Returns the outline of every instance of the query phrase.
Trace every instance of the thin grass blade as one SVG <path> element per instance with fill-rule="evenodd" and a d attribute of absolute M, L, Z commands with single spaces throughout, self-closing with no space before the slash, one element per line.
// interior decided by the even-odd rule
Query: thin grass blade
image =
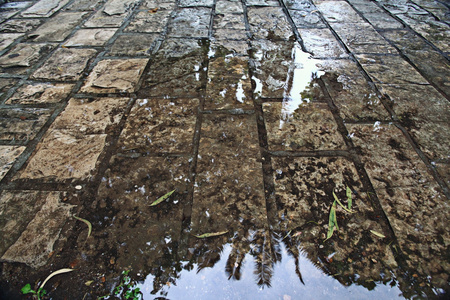
<path fill-rule="evenodd" d="M 85 223 L 88 227 L 88 233 L 87 238 L 88 236 L 88 239 L 91 234 L 92 230 L 92 226 L 91 222 L 88 221 L 88 220 L 78 217 L 74 215 L 73 216 L 74 218 Z"/>
<path fill-rule="evenodd" d="M 348 209 L 351 210 L 352 206 L 352 192 L 351 190 L 347 185 L 346 189 L 346 193 L 348 205 Z"/>
<path fill-rule="evenodd" d="M 228 233 L 228 230 L 226 231 L 211 233 L 206 233 L 199 235 L 194 235 L 195 237 L 200 238 L 206 238 L 218 236 Z"/>
<path fill-rule="evenodd" d="M 333 190 L 333 194 L 334 198 L 341 207 L 346 211 L 350 213 L 353 213 L 353 211 L 344 206 L 340 201 L 334 192 Z"/>
<path fill-rule="evenodd" d="M 372 230 L 370 230 L 371 233 L 381 238 L 385 238 L 386 237 L 382 234 L 376 231 Z"/>
<path fill-rule="evenodd" d="M 58 270 L 50 274 L 43 282 L 39 287 L 39 289 L 42 289 L 48 280 L 52 278 L 53 276 L 69 272 L 74 271 L 74 269 L 64 268 L 59 270 Z"/>
<path fill-rule="evenodd" d="M 164 201 L 172 195 L 175 191 L 176 190 L 173 190 L 169 192 L 159 198 L 151 204 L 150 205 L 150 206 L 154 206 Z"/>

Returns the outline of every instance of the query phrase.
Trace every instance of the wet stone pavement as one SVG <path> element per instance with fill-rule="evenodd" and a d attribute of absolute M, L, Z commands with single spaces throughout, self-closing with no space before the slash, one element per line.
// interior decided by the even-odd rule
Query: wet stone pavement
<path fill-rule="evenodd" d="M 446 0 L 21 0 L 5 1 L 0 8 L 0 299 L 26 299 L 19 290 L 28 283 L 36 290 L 50 273 L 66 267 L 74 271 L 52 277 L 44 286 L 50 299 L 97 299 L 119 290 L 118 299 L 139 286 L 142 299 L 347 299 L 449 298 L 450 253 L 449 207 L 450 191 L 450 6 Z M 175 192 L 155 207 L 149 205 L 170 191 Z M 120 287 L 124 271 L 128 271 L 131 282 Z M 219 234 L 204 238 L 195 237 L 204 234 Z M 90 221 L 92 232 L 82 220 Z M 334 193 L 343 205 L 336 204 Z"/>

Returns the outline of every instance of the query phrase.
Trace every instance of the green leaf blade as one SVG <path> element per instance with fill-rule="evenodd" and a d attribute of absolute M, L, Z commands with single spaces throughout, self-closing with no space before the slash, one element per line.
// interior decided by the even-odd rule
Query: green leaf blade
<path fill-rule="evenodd" d="M 169 192 L 159 198 L 151 204 L 149 205 L 151 206 L 155 206 L 162 202 L 171 196 L 175 191 L 176 190 L 173 190 Z"/>
<path fill-rule="evenodd" d="M 335 230 L 339 230 L 337 223 L 336 210 L 336 201 L 334 201 L 330 210 L 328 228 L 327 237 L 324 241 L 324 242 L 330 238 L 332 237 L 333 233 Z"/>
<path fill-rule="evenodd" d="M 348 209 L 351 210 L 352 206 L 352 192 L 351 190 L 347 185 L 346 189 L 346 193 L 348 205 Z"/>
<path fill-rule="evenodd" d="M 353 211 L 344 206 L 340 201 L 334 192 L 333 190 L 333 194 L 334 198 L 341 207 L 346 211 L 350 213 L 353 213 Z"/>
<path fill-rule="evenodd" d="M 206 233 L 199 235 L 193 235 L 196 237 L 202 239 L 202 238 L 206 238 L 218 236 L 228 233 L 228 229 L 227 231 L 218 232 L 210 233 Z"/>
<path fill-rule="evenodd" d="M 21 290 L 22 294 L 27 294 L 31 293 L 35 294 L 36 293 L 35 291 L 31 289 L 31 285 L 30 284 L 26 284 Z"/>
<path fill-rule="evenodd" d="M 385 235 L 382 234 L 376 231 L 372 230 L 369 231 L 376 236 L 381 238 L 385 238 Z"/>

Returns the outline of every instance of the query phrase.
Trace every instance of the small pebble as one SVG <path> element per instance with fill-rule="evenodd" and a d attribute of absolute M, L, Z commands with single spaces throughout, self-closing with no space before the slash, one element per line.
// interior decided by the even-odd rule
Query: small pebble
<path fill-rule="evenodd" d="M 80 185 L 78 185 L 76 186 L 75 187 L 76 190 L 81 190 L 82 188 L 82 186 Z"/>

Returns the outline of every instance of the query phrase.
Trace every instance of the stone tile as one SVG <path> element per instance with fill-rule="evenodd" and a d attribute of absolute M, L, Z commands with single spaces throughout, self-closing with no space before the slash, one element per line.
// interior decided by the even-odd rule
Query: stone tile
<path fill-rule="evenodd" d="M 36 108 L 14 108 L 12 109 L 0 109 L 0 128 L 2 128 L 0 135 L 0 139 L 7 140 L 27 141 L 33 139 L 46 122 L 52 113 L 52 109 Z"/>
<path fill-rule="evenodd" d="M 442 122 L 434 121 L 426 121 L 416 125 L 417 127 L 410 128 L 409 131 L 412 135 L 413 138 L 417 143 L 419 147 L 426 155 L 432 159 L 450 159 L 450 125 L 447 118 L 447 121 Z"/>
<path fill-rule="evenodd" d="M 212 7 L 214 3 L 214 0 L 179 0 L 179 7 Z"/>
<path fill-rule="evenodd" d="M 232 57 L 225 56 L 227 57 L 220 57 L 210 61 L 208 71 L 208 81 L 206 91 L 205 109 L 234 109 L 238 108 L 247 109 L 254 109 L 252 98 L 252 90 L 251 83 L 248 71 L 248 58 Z"/>
<path fill-rule="evenodd" d="M 17 89 L 17 91 L 4 103 L 9 104 L 30 104 L 53 103 L 57 103 L 62 101 L 66 99 L 69 94 L 74 86 L 73 84 L 64 84 L 42 83 L 32 83 L 26 84 Z"/>
<path fill-rule="evenodd" d="M 197 99 L 138 99 L 129 116 L 124 129 L 122 132 L 118 143 L 121 150 L 126 151 L 132 150 L 141 152 L 162 153 L 192 153 L 193 147 L 193 140 L 197 116 L 196 118 L 199 102 Z"/>
<path fill-rule="evenodd" d="M 306 49 L 314 54 L 314 57 L 331 58 L 341 58 L 348 57 L 346 52 L 339 43 L 333 35 L 330 30 L 325 28 L 321 29 L 299 29 L 299 33 L 301 36 Z"/>
<path fill-rule="evenodd" d="M 250 222 L 257 228 L 264 228 L 267 222 L 262 175 L 262 166 L 259 160 L 259 145 L 257 132 L 256 119 L 254 115 L 204 115 L 201 130 L 202 134 L 199 147 L 196 180 L 195 184 L 192 217 L 192 232 L 196 234 L 229 230 L 233 232 L 246 222 Z"/>
<path fill-rule="evenodd" d="M 248 56 L 249 48 L 247 41 L 236 41 L 225 39 L 216 39 L 215 41 L 210 43 L 210 48 L 209 55 L 211 59 L 211 57 L 216 57 L 218 52 L 220 56 L 221 53 L 226 53 L 226 55 L 239 56 Z M 214 53 L 213 56 L 210 55 L 212 53 Z"/>
<path fill-rule="evenodd" d="M 118 30 L 116 29 L 101 28 L 103 29 L 81 29 L 76 32 L 64 45 L 65 47 L 76 46 L 103 46 L 115 33 Z"/>
<path fill-rule="evenodd" d="M 25 149 L 25 147 L 21 146 L 0 146 L 0 179 L 1 181 L 6 174 L 11 168 L 15 161 L 22 153 Z M 4 252 L 0 249 L 0 254 Z M 1 204 L 1 199 L 0 202 Z"/>
<path fill-rule="evenodd" d="M 149 53 L 154 41 L 158 38 L 159 34 L 139 34 L 137 35 L 121 35 L 117 38 L 112 46 L 110 51 L 110 55 L 117 56 L 148 56 L 152 53 Z"/>
<path fill-rule="evenodd" d="M 174 0 L 143 0 L 140 5 L 139 9 L 153 9 L 158 8 L 158 10 L 161 9 L 168 9 L 170 10 L 176 7 L 176 1 Z"/>
<path fill-rule="evenodd" d="M 344 1 L 325 1 L 315 4 L 325 18 L 329 23 L 363 23 L 364 21 L 350 5 Z"/>
<path fill-rule="evenodd" d="M 396 49 L 391 46 L 382 36 L 375 31 L 371 25 L 366 23 L 360 24 L 347 24 L 340 23 L 331 25 L 346 45 L 352 52 L 357 53 L 369 53 L 392 54 L 397 53 Z"/>
<path fill-rule="evenodd" d="M 450 185 L 450 164 L 448 163 L 435 163 L 434 165 L 437 170 L 439 174 L 447 184 L 448 185 Z"/>
<path fill-rule="evenodd" d="M 61 48 L 56 50 L 53 54 L 31 77 L 35 79 L 46 79 L 60 81 L 64 81 L 77 80 L 81 78 L 82 73 L 90 59 L 94 57 L 97 51 L 92 49 L 73 49 Z"/>
<path fill-rule="evenodd" d="M 437 47 L 444 52 L 450 52 L 450 46 L 448 42 L 450 39 L 449 26 L 448 24 L 432 20 L 426 24 L 419 24 L 418 26 L 414 26 L 414 30 L 421 34 L 425 38 L 432 43 Z"/>
<path fill-rule="evenodd" d="M 296 10 L 289 10 L 289 13 L 294 23 L 297 28 L 325 28 L 327 27 L 320 17 L 319 12 L 316 8 L 313 10 L 304 10 L 300 11 Z"/>
<path fill-rule="evenodd" d="M 69 179 L 75 179 L 84 180 L 90 178 L 95 171 L 98 158 L 105 145 L 106 134 L 82 135 L 69 130 L 50 130 L 38 145 L 25 168 L 19 174 L 18 178 L 23 179 L 42 179 L 48 181 L 61 181 Z"/>
<path fill-rule="evenodd" d="M 280 6 L 279 2 L 274 0 L 250 0 L 246 1 L 247 6 Z"/>
<path fill-rule="evenodd" d="M 15 10 L 11 11 L 0 11 L 0 21 L 2 22 L 15 15 L 19 12 Z"/>
<path fill-rule="evenodd" d="M 397 187 L 416 187 L 420 185 L 433 184 L 434 180 L 427 170 L 426 166 L 420 159 L 412 147 L 407 141 L 400 130 L 393 125 L 381 125 L 378 121 L 373 125 L 353 125 L 347 124 L 349 134 L 355 145 L 359 149 L 360 155 L 366 170 L 375 189 L 385 189 L 389 191 Z"/>
<path fill-rule="evenodd" d="M 384 11 L 382 8 L 378 7 L 378 5 L 373 2 L 372 2 L 369 0 L 349 0 L 348 2 L 353 6 L 360 12 L 364 14 L 369 13 L 383 13 Z"/>
<path fill-rule="evenodd" d="M 14 1 L 8 2 L 6 3 L 2 2 L 1 7 L 2 11 L 3 9 L 8 10 L 13 10 L 26 8 L 32 5 L 33 3 L 30 1 L 17 2 L 13 0 Z"/>
<path fill-rule="evenodd" d="M 59 10 L 71 0 L 41 0 L 21 13 L 21 17 L 26 18 L 36 18 L 49 17 L 51 16 Z"/>
<path fill-rule="evenodd" d="M 48 192 L 44 202 L 41 208 L 30 222 L 17 240 L 3 255 L 0 259 L 10 262 L 17 262 L 24 263 L 34 268 L 42 267 L 48 261 L 50 254 L 53 250 L 53 246 L 60 236 L 62 228 L 72 214 L 73 205 L 65 204 L 60 201 L 61 192 Z"/>
<path fill-rule="evenodd" d="M 379 56 L 366 54 L 364 55 L 356 55 L 357 59 L 375 83 L 384 84 L 428 84 L 428 82 L 409 64 L 399 56 Z"/>
<path fill-rule="evenodd" d="M 437 17 L 442 21 L 447 23 L 450 21 L 450 17 L 448 11 L 448 7 L 446 7 L 444 3 L 436 2 L 437 1 L 421 0 L 415 0 L 414 2 L 420 5 L 421 7 L 430 12 Z"/>
<path fill-rule="evenodd" d="M 333 116 L 329 109 L 327 104 L 317 103 L 306 103 L 294 105 L 288 101 L 281 103 L 263 103 L 263 109 L 269 146 L 269 150 L 276 151 L 302 151 L 331 150 L 346 149 L 345 144 L 341 134 L 339 132 Z"/>
<path fill-rule="evenodd" d="M 168 31 L 168 37 L 186 37 L 207 38 L 209 33 L 210 22 L 211 16 L 211 9 L 199 7 L 200 8 L 187 8 L 179 9 L 169 24 Z"/>
<path fill-rule="evenodd" d="M 395 29 L 404 28 L 403 24 L 393 18 L 384 12 L 378 12 L 374 13 L 364 13 L 364 16 L 375 28 L 380 29 Z"/>
<path fill-rule="evenodd" d="M 4 50 L 5 49 L 9 46 L 17 39 L 22 36 L 24 35 L 20 33 L 2 33 L 4 34 L 0 34 L 0 51 Z"/>
<path fill-rule="evenodd" d="M 194 39 L 167 38 L 163 42 L 160 48 L 157 53 L 158 59 L 168 59 L 168 58 L 172 59 L 176 58 L 180 59 L 186 56 L 202 56 L 202 42 Z"/>
<path fill-rule="evenodd" d="M 321 77 L 325 85 L 328 92 L 339 110 L 340 115 L 344 121 L 364 121 L 391 120 L 390 116 L 373 89 L 366 80 L 356 64 L 350 60 L 323 60 L 318 65 L 320 70 L 325 73 Z"/>
<path fill-rule="evenodd" d="M 0 78 L 0 97 L 1 97 L 8 92 L 8 90 L 14 86 L 19 80 L 14 78 Z"/>
<path fill-rule="evenodd" d="M 65 109 L 54 121 L 50 129 L 53 130 L 64 130 L 82 133 L 83 134 L 101 134 L 108 133 L 118 125 L 125 111 L 129 98 L 102 98 L 88 99 L 72 98 Z"/>
<path fill-rule="evenodd" d="M 34 29 L 39 26 L 43 23 L 43 20 L 39 19 L 12 19 L 3 23 L 1 29 L 0 27 L 0 32 L 5 33 L 26 33 L 33 30 Z"/>
<path fill-rule="evenodd" d="M 92 16 L 84 25 L 84 27 L 120 27 L 131 12 L 133 7 L 140 1 L 137 0 L 111 0 L 105 4 L 105 6 Z"/>
<path fill-rule="evenodd" d="M 214 29 L 213 32 L 213 39 L 216 40 L 222 40 L 229 41 L 236 40 L 245 41 L 249 38 L 245 30 L 225 29 L 226 28 L 222 29 Z"/>
<path fill-rule="evenodd" d="M 135 92 L 137 85 L 145 67 L 148 62 L 148 59 L 126 59 L 122 60 L 116 59 L 115 60 L 107 59 L 99 62 L 94 68 L 81 89 L 80 92 L 87 93 L 107 93 L 130 92 Z"/>
<path fill-rule="evenodd" d="M 222 0 L 218 0 L 216 1 L 215 12 L 217 14 L 237 13 L 243 13 L 243 8 L 241 3 L 236 1 Z"/>
<path fill-rule="evenodd" d="M 216 29 L 231 29 L 245 31 L 245 25 L 244 16 L 241 14 L 233 14 L 227 13 L 229 14 L 220 14 L 215 16 L 213 25 L 215 30 Z"/>
<path fill-rule="evenodd" d="M 281 7 L 248 7 L 248 20 L 250 27 L 251 32 L 254 38 L 257 39 L 284 40 L 290 40 L 293 36 L 293 32 L 291 26 L 288 21 L 286 16 L 283 11 Z"/>
<path fill-rule="evenodd" d="M 124 30 L 124 32 L 129 32 L 152 33 L 158 33 L 163 32 L 168 22 L 171 11 L 169 10 L 159 10 L 152 14 L 150 11 L 141 11 L 136 14 L 131 21 Z"/>
<path fill-rule="evenodd" d="M 7 53 L 0 58 L 0 63 L 1 71 L 6 72 L 17 74 L 22 74 L 27 72 L 29 67 L 31 67 L 41 58 L 48 54 L 52 50 L 57 46 L 53 44 L 46 44 L 42 43 L 36 44 L 30 44 L 20 43 L 15 46 Z"/>
<path fill-rule="evenodd" d="M 75 1 L 66 8 L 66 10 L 81 11 L 91 11 L 95 9 L 95 8 L 101 0 L 77 0 L 79 1 Z"/>
<path fill-rule="evenodd" d="M 67 38 L 67 37 L 80 22 L 87 13 L 79 12 L 62 12 L 57 15 L 46 22 L 35 30 L 30 36 L 34 41 L 39 42 L 61 42 Z"/>

